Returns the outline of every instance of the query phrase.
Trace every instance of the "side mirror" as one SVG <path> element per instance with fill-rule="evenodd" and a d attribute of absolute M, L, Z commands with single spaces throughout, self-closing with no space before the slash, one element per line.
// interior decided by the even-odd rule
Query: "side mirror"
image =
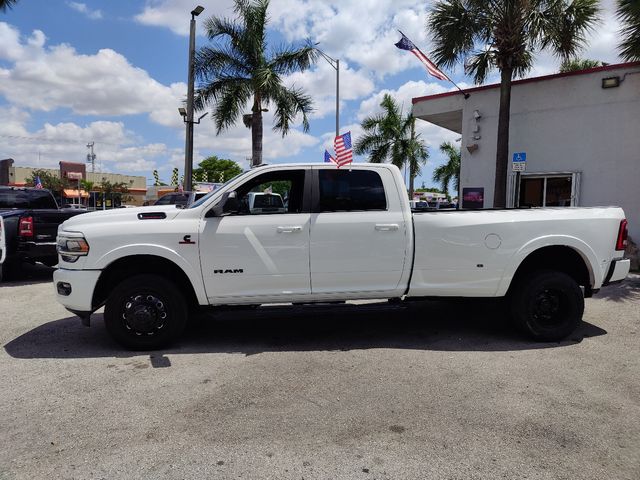
<path fill-rule="evenodd" d="M 239 209 L 239 203 L 237 199 L 237 194 L 234 190 L 230 192 L 225 192 L 222 196 L 221 200 L 210 210 L 206 213 L 205 218 L 215 217 L 220 217 L 235 213 L 237 213 Z"/>

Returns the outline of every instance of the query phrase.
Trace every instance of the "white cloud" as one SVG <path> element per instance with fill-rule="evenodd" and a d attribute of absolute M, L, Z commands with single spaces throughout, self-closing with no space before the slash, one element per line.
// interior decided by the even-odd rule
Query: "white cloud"
<path fill-rule="evenodd" d="M 201 19 L 209 17 L 213 15 L 227 17 L 233 17 L 233 0 L 202 0 L 198 1 L 188 0 L 146 0 L 142 12 L 135 16 L 135 20 L 142 24 L 151 26 L 164 27 L 168 28 L 178 35 L 188 35 L 190 26 L 191 11 L 198 5 L 204 6 L 205 10 L 198 19 L 197 25 L 200 30 L 202 26 Z"/>
<path fill-rule="evenodd" d="M 358 0 L 329 1 L 325 2 L 290 0 L 273 0 L 271 5 L 274 24 L 290 41 L 310 38 L 321 43 L 320 47 L 332 56 L 341 58 L 375 73 L 380 78 L 387 74 L 396 73 L 419 64 L 408 52 L 401 52 L 393 45 L 399 40 L 400 35 L 397 30 L 401 30 L 424 50 L 429 48 L 424 26 L 427 7 L 426 2 L 413 0 L 370 0 L 365 6 Z"/>
<path fill-rule="evenodd" d="M 202 159 L 214 153 L 242 163 L 251 157 L 251 131 L 240 122 L 216 137 L 214 124 L 211 120 L 204 121 L 196 126 L 194 142 L 195 148 Z M 272 111 L 263 116 L 263 160 L 273 162 L 284 161 L 289 157 L 298 155 L 303 149 L 312 147 L 319 142 L 317 138 L 293 127 L 284 138 L 280 133 L 272 131 L 273 117 Z"/>
<path fill-rule="evenodd" d="M 95 20 L 102 18 L 102 14 L 101 10 L 92 10 L 88 8 L 86 4 L 78 2 L 66 1 L 67 5 L 72 9 L 78 12 L 82 13 L 89 18 Z"/>
<path fill-rule="evenodd" d="M 149 176 L 152 170 L 165 158 L 175 152 L 162 143 L 139 145 L 134 144 L 138 139 L 131 131 L 127 130 L 122 122 L 96 121 L 83 126 L 70 122 L 63 122 L 55 124 L 46 123 L 38 130 L 30 131 L 26 126 L 30 118 L 29 114 L 14 107 L 0 107 L 0 117 L 6 120 L 0 123 L 0 158 L 13 158 L 18 166 L 37 166 L 45 168 L 56 168 L 60 161 L 85 162 L 88 151 L 86 145 L 90 141 L 95 140 L 96 166 L 100 171 L 137 172 Z"/>
<path fill-rule="evenodd" d="M 284 79 L 285 85 L 301 88 L 314 99 L 314 109 L 311 118 L 322 118 L 335 112 L 336 78 L 336 70 L 323 59 L 319 59 L 319 63 L 314 69 L 303 72 L 295 72 Z M 370 94 L 375 88 L 374 83 L 364 71 L 353 71 L 347 63 L 340 63 L 340 93 L 341 109 L 343 109 L 346 101 L 355 100 Z"/>
<path fill-rule="evenodd" d="M 429 47 L 424 25 L 428 4 L 419 0 L 369 0 L 365 5 L 359 0 L 271 0 L 270 7 L 271 28 L 280 32 L 288 41 L 296 42 L 308 39 L 320 43 L 320 47 L 335 58 L 339 57 L 344 61 L 372 71 L 380 77 L 416 66 L 418 62 L 407 52 L 399 52 L 394 45 L 400 37 L 396 29 L 401 29 L 424 50 Z M 147 0 L 143 9 L 134 19 L 140 23 L 153 26 L 165 27 L 180 35 L 189 35 L 189 13 L 195 5 L 189 0 Z M 202 34 L 202 19 L 213 15 L 234 18 L 233 0 L 205 0 L 199 3 L 206 8 L 196 23 Z"/>
<path fill-rule="evenodd" d="M 176 126 L 181 123 L 176 110 L 186 95 L 186 83 L 177 83 L 167 86 L 156 81 L 144 70 L 131 65 L 124 56 L 111 49 L 102 49 L 93 55 L 80 54 L 71 46 L 62 44 L 46 48 L 44 34 L 37 30 L 22 44 L 17 30 L 5 23 L 0 23 L 0 58 L 14 62 L 9 68 L 0 69 L 0 92 L 11 104 L 36 111 L 52 111 L 61 107 L 70 108 L 75 114 L 109 116 L 148 113 L 152 121 L 165 126 Z"/>

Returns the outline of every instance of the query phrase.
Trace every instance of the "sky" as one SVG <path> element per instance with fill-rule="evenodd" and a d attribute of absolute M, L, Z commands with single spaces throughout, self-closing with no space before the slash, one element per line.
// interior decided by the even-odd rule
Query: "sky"
<path fill-rule="evenodd" d="M 12 9 L 0 14 L 0 158 L 14 158 L 15 165 L 57 169 L 59 161 L 86 162 L 88 142 L 95 142 L 96 171 L 146 176 L 149 184 L 153 181 L 152 171 L 157 168 L 161 179 L 168 183 L 173 167 L 184 168 L 185 126 L 177 110 L 186 98 L 189 21 L 191 11 L 198 4 L 206 8 L 198 18 L 197 48 L 210 43 L 201 29 L 203 19 L 213 16 L 233 17 L 233 0 L 97 0 L 81 2 L 60 0 L 20 0 Z M 433 0 L 271 0 L 268 39 L 275 46 L 286 44 L 301 45 L 309 38 L 329 55 L 340 60 L 340 133 L 350 131 L 355 142 L 362 133 L 360 123 L 364 118 L 377 113 L 384 93 L 391 93 L 409 113 L 412 98 L 449 91 L 455 87 L 427 75 L 426 70 L 411 53 L 395 48 L 401 30 L 428 55 L 432 43 L 425 26 Z M 306 134 L 298 123 L 285 138 L 272 130 L 272 113 L 265 113 L 263 159 L 265 163 L 322 162 L 325 148 L 331 151 L 335 128 L 335 70 L 321 58 L 312 69 L 285 77 L 285 84 L 304 88 L 314 101 L 310 130 Z M 217 136 L 210 115 L 195 126 L 194 164 L 212 155 L 237 161 L 244 168 L 248 168 L 251 151 L 251 134 L 242 122 Z M 614 0 L 602 0 L 601 22 L 590 34 L 582 57 L 619 64 L 616 48 L 618 24 L 614 14 Z M 431 173 L 445 160 L 437 147 L 444 141 L 455 141 L 459 135 L 419 120 L 415 128 L 429 148 L 430 157 L 415 185 L 434 186 Z M 557 73 L 560 61 L 544 52 L 536 56 L 535 66 L 526 77 Z M 445 72 L 463 88 L 473 84 L 459 67 Z M 486 82 L 496 83 L 500 79 L 495 71 Z M 355 157 L 355 161 L 366 161 L 366 157 Z"/>

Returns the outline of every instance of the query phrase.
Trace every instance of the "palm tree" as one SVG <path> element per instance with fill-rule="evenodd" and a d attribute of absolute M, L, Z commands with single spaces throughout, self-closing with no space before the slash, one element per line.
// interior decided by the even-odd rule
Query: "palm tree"
<path fill-rule="evenodd" d="M 476 84 L 483 83 L 491 69 L 497 68 L 501 75 L 494 196 L 494 207 L 504 207 L 506 203 L 506 186 L 509 143 L 509 124 L 512 78 L 523 76 L 532 68 L 534 53 L 548 48 L 563 60 L 574 57 L 585 42 L 586 33 L 596 24 L 599 10 L 598 0 L 438 0 L 433 8 L 427 26 L 432 33 L 434 42 L 433 58 L 440 67 L 451 67 L 463 59 L 466 73 L 473 76 Z"/>
<path fill-rule="evenodd" d="M 583 70 L 599 67 L 605 66 L 608 64 L 605 62 L 595 60 L 574 58 L 565 60 L 561 64 L 560 69 L 560 73 L 564 73 Z"/>
<path fill-rule="evenodd" d="M 622 42 L 619 46 L 621 57 L 628 61 L 640 61 L 640 2 L 637 0 L 618 0 L 617 5 L 617 16 L 623 25 L 620 32 L 623 38 Z"/>
<path fill-rule="evenodd" d="M 453 183 L 458 196 L 459 196 L 461 154 L 460 149 L 455 147 L 451 142 L 443 142 L 439 148 L 440 150 L 448 159 L 446 163 L 440 166 L 435 169 L 432 177 L 434 181 L 440 184 L 441 188 L 445 195 L 449 195 L 449 186 L 452 181 Z"/>
<path fill-rule="evenodd" d="M 194 104 L 197 111 L 212 105 L 212 114 L 218 134 L 235 124 L 242 115 L 245 107 L 251 104 L 251 113 L 247 115 L 252 135 L 252 165 L 262 164 L 263 112 L 271 105 L 275 106 L 274 130 L 286 135 L 298 114 L 302 115 L 303 130 L 308 132 L 309 124 L 307 115 L 312 109 L 311 98 L 300 89 L 285 87 L 282 82 L 283 75 L 308 69 L 317 57 L 317 50 L 309 43 L 300 48 L 284 47 L 274 53 L 267 46 L 266 37 L 268 0 L 234 0 L 234 10 L 238 17 L 236 20 L 214 17 L 208 19 L 203 23 L 210 41 L 218 41 L 212 46 L 205 46 L 198 51 L 195 61 L 195 74 L 201 83 L 197 90 Z"/>
<path fill-rule="evenodd" d="M 12 8 L 12 6 L 16 4 L 18 0 L 0 0 L 0 11 L 6 12 L 7 10 Z"/>
<path fill-rule="evenodd" d="M 415 118 L 410 114 L 404 116 L 401 108 L 389 94 L 385 94 L 380 105 L 384 111 L 379 114 L 365 118 L 361 125 L 365 134 L 357 140 L 354 146 L 354 153 L 362 155 L 369 155 L 369 161 L 373 163 L 384 163 L 388 161 L 400 168 L 408 166 L 410 175 L 409 198 L 413 197 L 415 177 L 420 174 L 421 166 L 425 164 L 428 158 L 428 151 L 422 140 L 415 133 Z"/>

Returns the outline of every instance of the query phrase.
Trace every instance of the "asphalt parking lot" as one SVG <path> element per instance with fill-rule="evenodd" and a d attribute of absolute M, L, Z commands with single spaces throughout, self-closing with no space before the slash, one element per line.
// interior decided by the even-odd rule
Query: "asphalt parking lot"
<path fill-rule="evenodd" d="M 100 478 L 205 479 L 428 479 L 640 479 L 640 276 L 634 276 L 586 301 L 585 322 L 577 333 L 562 343 L 536 344 L 523 339 L 508 327 L 492 302 L 426 302 L 410 306 L 380 303 L 262 308 L 255 311 L 233 311 L 199 319 L 175 348 L 146 354 L 122 351 L 107 335 L 98 313 L 88 329 L 55 302 L 50 279 L 50 269 L 29 267 L 19 280 L 0 286 L 0 384 L 0 479 Z"/>

